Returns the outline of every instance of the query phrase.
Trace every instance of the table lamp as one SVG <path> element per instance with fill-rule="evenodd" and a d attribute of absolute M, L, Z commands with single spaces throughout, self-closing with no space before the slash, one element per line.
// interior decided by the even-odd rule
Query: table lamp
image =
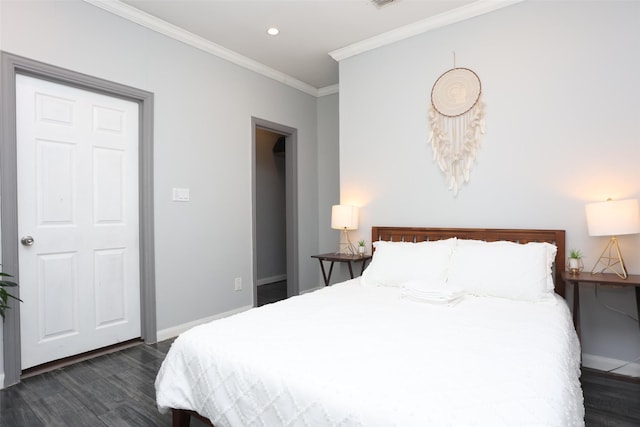
<path fill-rule="evenodd" d="M 358 208 L 353 206 L 341 205 L 332 205 L 331 226 L 334 229 L 338 229 L 342 230 L 341 238 L 339 248 L 337 253 L 355 255 L 356 253 L 356 249 L 349 239 L 348 230 L 356 230 L 358 227 Z"/>
<path fill-rule="evenodd" d="M 592 269 L 591 274 L 600 273 L 609 270 L 625 280 L 628 276 L 618 242 L 617 236 L 640 233 L 640 207 L 637 199 L 631 199 L 615 201 L 608 199 L 607 201 L 588 204 L 585 206 L 589 236 L 612 236 Z"/>

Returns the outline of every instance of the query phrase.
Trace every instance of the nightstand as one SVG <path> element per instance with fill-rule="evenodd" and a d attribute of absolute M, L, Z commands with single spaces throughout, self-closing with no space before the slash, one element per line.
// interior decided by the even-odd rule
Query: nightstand
<path fill-rule="evenodd" d="M 354 255 L 335 253 L 326 253 L 328 254 L 313 255 L 312 258 L 318 258 L 326 287 L 329 285 L 330 280 L 333 268 L 335 262 L 343 263 L 347 263 L 351 279 L 354 278 L 352 263 L 362 262 L 360 274 L 361 276 L 366 266 L 366 262 L 372 258 L 372 255 Z M 323 261 L 331 262 L 328 276 L 326 273 Z"/>
<path fill-rule="evenodd" d="M 579 289 L 579 283 L 596 283 L 604 286 L 617 287 L 627 287 L 631 286 L 635 287 L 635 291 L 638 310 L 640 316 L 640 275 L 628 275 L 627 279 L 623 279 L 615 274 L 605 273 L 598 273 L 594 274 L 582 272 L 578 274 L 572 274 L 567 271 L 561 271 L 562 279 L 567 283 L 573 285 L 574 292 L 573 301 L 573 321 L 579 339 L 580 337 L 580 312 Z"/>

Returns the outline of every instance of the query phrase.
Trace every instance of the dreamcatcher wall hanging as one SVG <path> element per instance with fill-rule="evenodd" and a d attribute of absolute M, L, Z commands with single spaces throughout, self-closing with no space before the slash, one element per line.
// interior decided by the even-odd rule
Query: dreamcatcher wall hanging
<path fill-rule="evenodd" d="M 484 111 L 481 99 L 481 82 L 476 73 L 466 68 L 456 68 L 454 59 L 454 68 L 447 71 L 436 80 L 431 92 L 431 105 L 429 113 L 430 121 L 430 134 L 429 138 L 433 151 L 434 159 L 443 173 L 450 190 L 456 195 L 463 184 L 467 182 L 480 145 L 481 135 L 484 131 Z"/>

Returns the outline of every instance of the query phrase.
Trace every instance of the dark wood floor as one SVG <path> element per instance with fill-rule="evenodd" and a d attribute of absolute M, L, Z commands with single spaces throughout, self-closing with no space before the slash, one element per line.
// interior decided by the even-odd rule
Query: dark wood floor
<path fill-rule="evenodd" d="M 286 280 L 277 282 L 261 285 L 257 287 L 257 305 L 260 306 L 270 303 L 276 302 L 286 298 L 287 296 Z"/>
<path fill-rule="evenodd" d="M 585 421 L 587 426 L 597 426 L 636 427 L 640 426 L 640 379 L 636 378 L 632 380 L 624 377 L 616 378 L 594 370 L 583 369 L 581 379 L 585 403 Z"/>
<path fill-rule="evenodd" d="M 170 346 L 171 340 L 152 345 L 142 344 L 22 380 L 19 384 L 0 391 L 0 426 L 15 427 L 64 426 L 171 426 L 171 415 L 162 415 L 156 410 L 154 380 L 158 370 Z"/>

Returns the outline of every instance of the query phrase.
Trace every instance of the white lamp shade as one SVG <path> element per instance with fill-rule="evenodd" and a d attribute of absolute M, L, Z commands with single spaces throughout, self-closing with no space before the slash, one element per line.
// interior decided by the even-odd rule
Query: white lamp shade
<path fill-rule="evenodd" d="M 637 199 L 626 199 L 628 200 L 608 201 L 588 204 L 585 206 L 588 228 L 588 232 L 590 236 L 615 236 L 640 233 L 640 206 Z"/>
<path fill-rule="evenodd" d="M 353 206 L 341 205 L 332 205 L 331 225 L 332 229 L 339 229 L 356 230 L 358 227 L 358 208 Z"/>

